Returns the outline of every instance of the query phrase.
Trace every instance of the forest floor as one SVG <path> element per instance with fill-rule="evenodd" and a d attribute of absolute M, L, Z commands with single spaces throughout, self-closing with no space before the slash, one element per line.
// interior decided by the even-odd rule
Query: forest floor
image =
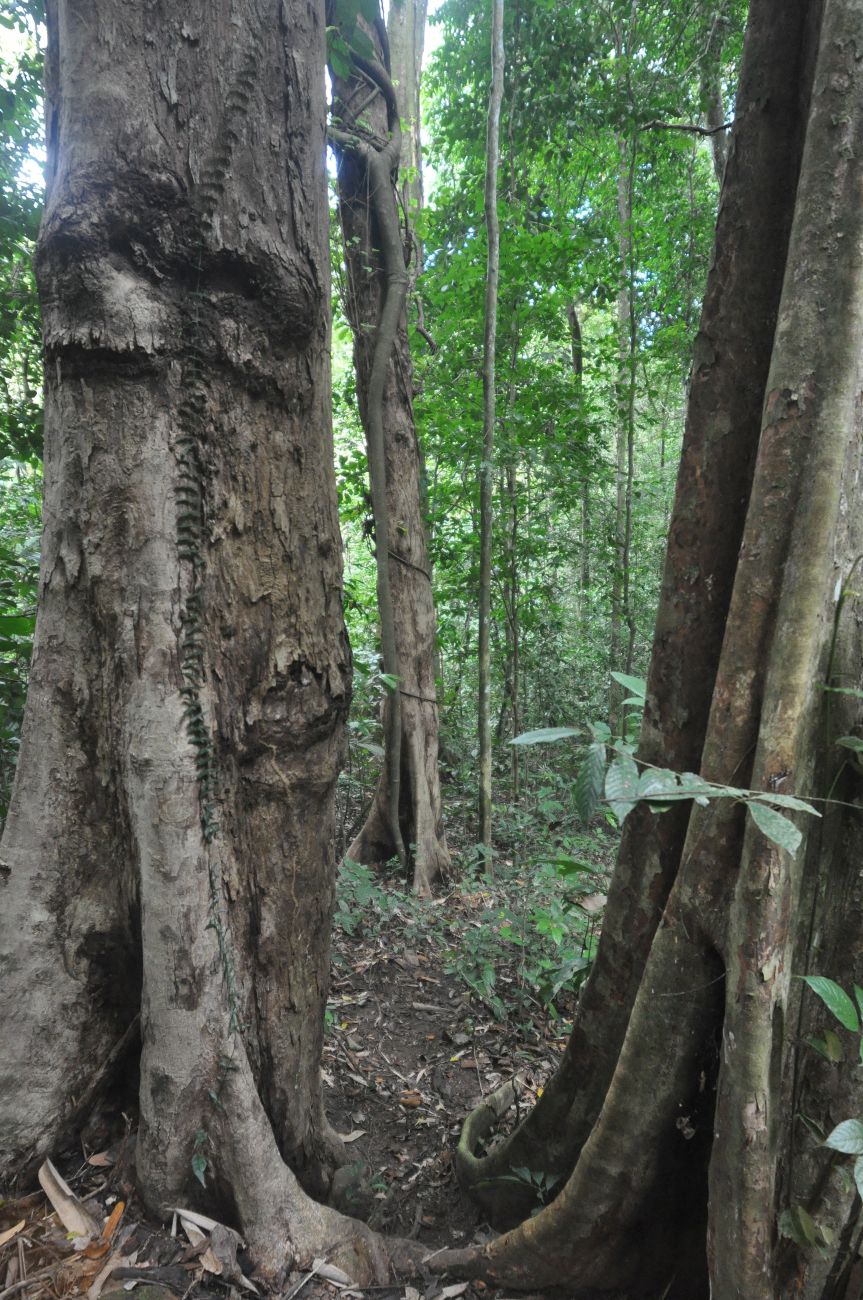
<path fill-rule="evenodd" d="M 517 1072 L 525 1078 L 525 1105 L 539 1093 L 564 1049 L 580 979 L 592 952 L 613 841 L 601 832 L 576 845 L 584 856 L 564 854 L 531 875 L 503 859 L 496 881 L 465 881 L 430 901 L 417 900 L 363 868 L 342 868 L 333 940 L 333 966 L 323 1059 L 324 1099 L 331 1122 L 344 1139 L 353 1162 L 340 1174 L 339 1206 L 385 1234 L 415 1238 L 433 1252 L 493 1235 L 473 1204 L 459 1189 L 452 1162 L 464 1118 L 483 1097 Z M 85 1252 L 72 1250 L 61 1190 L 0 1204 L 0 1300 L 64 1300 L 73 1295 L 118 1300 L 134 1285 L 137 1300 L 237 1300 L 247 1292 L 218 1233 L 203 1220 L 174 1222 L 173 1232 L 145 1220 L 133 1197 L 120 1213 L 126 1159 L 123 1140 L 103 1151 L 86 1150 L 60 1164 L 73 1198 L 106 1227 Z M 291 1277 L 281 1300 L 357 1300 L 441 1300 L 503 1297 L 478 1284 L 430 1282 L 361 1292 L 324 1268 Z M 115 1273 L 102 1277 L 107 1261 L 115 1263 Z M 571 863 L 581 864 L 575 888 Z"/>

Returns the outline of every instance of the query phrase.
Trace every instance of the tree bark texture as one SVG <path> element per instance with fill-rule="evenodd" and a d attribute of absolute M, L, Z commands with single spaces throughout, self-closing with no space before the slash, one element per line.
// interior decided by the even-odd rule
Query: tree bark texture
<path fill-rule="evenodd" d="M 334 879 L 332 808 L 350 689 L 350 659 L 341 610 L 341 567 L 329 413 L 323 12 L 299 0 L 145 7 L 98 0 L 48 0 L 48 194 L 38 253 L 46 374 L 45 514 L 36 641 L 19 768 L 0 856 L 0 1168 L 4 1182 L 27 1172 L 80 1121 L 72 1102 L 91 1088 L 113 1048 L 140 1011 L 138 1179 L 152 1210 L 203 1201 L 192 1159 L 206 1161 L 204 1204 L 231 1216 L 271 1274 L 332 1244 L 353 1271 L 381 1275 L 383 1258 L 371 1236 L 307 1199 L 289 1165 L 314 1193 L 325 1192 L 341 1150 L 323 1115 L 319 1069 Z"/>
<path fill-rule="evenodd" d="M 553 1204 L 458 1265 L 511 1285 L 566 1285 L 569 1294 L 679 1295 L 754 1300 L 799 1295 L 821 1300 L 854 1294 L 859 1201 L 834 1156 L 802 1137 L 800 1114 L 816 1115 L 825 1128 L 861 1112 L 860 1087 L 848 1066 L 818 1098 L 824 1074 L 803 1041 L 818 1012 L 791 976 L 808 970 L 859 981 L 860 882 L 844 856 L 861 836 L 855 814 L 829 805 L 823 823 L 806 822 L 807 847 L 794 858 L 766 839 L 738 807 L 713 805 L 654 818 L 644 810 L 627 820 L 598 958 L 584 993 L 564 1064 L 523 1127 L 482 1159 L 474 1151 L 483 1126 L 468 1125 L 459 1160 L 462 1176 L 501 1219 L 528 1209 L 505 1176 L 515 1166 L 563 1174 L 565 1182 Z M 863 127 L 863 78 L 854 52 L 863 46 L 863 4 L 850 0 L 792 6 L 764 0 L 752 6 L 713 265 L 697 341 L 687 424 L 661 599 L 639 757 L 725 783 L 806 796 L 855 789 L 849 772 L 838 786 L 835 739 L 858 723 L 859 705 L 845 697 L 827 713 L 823 685 L 860 686 L 860 622 L 842 609 L 863 542 L 860 508 L 863 270 L 860 164 L 851 143 Z M 820 1252 L 778 1237 L 779 1214 L 799 1204 L 826 1229 Z"/>
<path fill-rule="evenodd" d="M 380 399 L 382 425 L 387 537 L 383 541 L 375 510 L 377 561 L 389 566 L 398 695 L 385 703 L 389 715 L 397 702 L 400 724 L 399 754 L 394 761 L 392 744 L 386 744 L 384 766 L 367 820 L 348 851 L 347 858 L 364 863 L 381 863 L 396 852 L 391 804 L 393 762 L 399 765 L 397 825 L 412 862 L 414 888 L 425 895 L 450 866 L 443 819 L 438 753 L 439 714 L 435 681 L 436 626 L 421 489 L 421 456 L 412 407 L 413 383 L 404 292 L 394 318 Z M 382 310 L 397 275 L 403 290 L 407 276 L 393 176 L 396 166 L 374 167 L 389 138 L 387 103 L 382 92 L 369 104 L 369 79 L 360 72 L 347 83 L 335 78 L 334 118 L 337 122 L 339 209 L 343 232 L 348 289 L 345 307 L 352 328 L 360 412 L 367 431 L 370 423 L 370 383 L 381 339 Z M 361 107 L 364 127 L 358 127 L 353 113 Z"/>
<path fill-rule="evenodd" d="M 490 649 L 494 458 L 494 427 L 496 404 L 496 338 L 498 287 L 500 271 L 500 239 L 497 198 L 500 120 L 504 81 L 503 0 L 492 0 L 491 83 L 487 123 L 485 196 L 484 200 L 487 246 L 483 357 L 483 435 L 481 461 L 478 472 L 480 503 L 480 553 L 478 607 L 478 650 L 479 844 L 485 856 L 487 870 L 491 867 L 492 839 L 492 775 L 490 689 L 491 668 Z"/>
<path fill-rule="evenodd" d="M 401 199 L 411 231 L 423 206 L 423 196 L 420 89 L 428 0 L 391 0 L 387 21 L 391 72 L 404 124 Z M 417 273 L 421 272 L 423 259 L 421 241 L 414 235 Z"/>

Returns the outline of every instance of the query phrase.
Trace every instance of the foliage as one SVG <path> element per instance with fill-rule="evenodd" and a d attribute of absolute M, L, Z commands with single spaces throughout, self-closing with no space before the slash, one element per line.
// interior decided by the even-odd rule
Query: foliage
<path fill-rule="evenodd" d="M 31 259 L 42 205 L 42 187 L 35 161 L 42 144 L 42 57 L 38 41 L 39 5 L 17 1 L 5 7 L 2 26 L 15 35 L 2 47 L 15 53 L 0 53 L 0 456 L 32 461 L 41 454 L 41 342 L 38 307 Z"/>
<path fill-rule="evenodd" d="M 808 975 L 801 977 L 842 1028 L 858 1036 L 860 1040 L 855 1049 L 855 1055 L 863 1062 L 863 989 L 854 984 L 852 997 L 836 982 L 825 976 Z M 841 1121 L 827 1134 L 813 1121 L 801 1116 L 807 1128 L 818 1142 L 831 1151 L 854 1158 L 852 1169 L 854 1182 L 859 1195 L 863 1198 L 863 1120 L 856 1118 Z M 812 1247 L 822 1252 L 832 1241 L 829 1231 L 822 1225 L 815 1222 L 803 1206 L 793 1205 L 783 1212 L 779 1220 L 780 1233 L 804 1247 Z M 808 1044 L 832 1064 L 845 1060 L 844 1047 L 838 1035 L 828 1028 L 822 1038 L 808 1038 Z"/>
<path fill-rule="evenodd" d="M 17 754 L 33 635 L 38 576 L 38 536 L 41 508 L 41 471 L 39 466 L 0 460 L 0 490 L 3 506 L 0 516 L 0 823 L 6 813 Z"/>
<path fill-rule="evenodd" d="M 666 811 L 676 803 L 692 801 L 705 808 L 712 800 L 729 799 L 746 807 L 759 830 L 771 841 L 792 854 L 796 853 L 802 841 L 802 832 L 779 808 L 821 817 L 808 801 L 782 793 L 754 791 L 711 782 L 694 773 L 679 773 L 650 764 L 639 764 L 635 756 L 640 716 L 644 706 L 646 686 L 644 680 L 616 672 L 613 676 L 630 694 L 623 702 L 623 737 L 614 738 L 608 724 L 595 722 L 590 725 L 591 738 L 575 781 L 576 801 L 586 826 L 601 803 L 605 803 L 620 826 L 638 803 L 645 803 L 654 814 Z M 513 746 L 554 743 L 580 734 L 577 728 L 552 727 L 521 734 L 512 741 Z"/>
<path fill-rule="evenodd" d="M 537 854 L 520 869 L 503 863 L 493 883 L 478 877 L 463 881 L 453 890 L 446 913 L 434 903 L 406 894 L 391 881 L 383 882 L 368 868 L 346 860 L 338 871 L 335 925 L 354 939 L 382 932 L 399 935 L 406 946 L 429 944 L 442 956 L 445 970 L 458 978 L 501 1021 L 516 1017 L 527 1025 L 539 1007 L 558 1015 L 561 1002 L 570 1002 L 590 966 L 596 942 L 595 912 L 584 908 L 586 899 L 592 903 L 605 880 L 605 863 L 597 855 L 596 841 L 583 837 L 564 839 L 570 849 Z"/>

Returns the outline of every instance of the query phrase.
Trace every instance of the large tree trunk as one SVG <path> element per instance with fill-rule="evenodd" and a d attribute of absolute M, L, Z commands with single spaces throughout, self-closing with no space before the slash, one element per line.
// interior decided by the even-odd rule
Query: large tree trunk
<path fill-rule="evenodd" d="M 385 761 L 369 815 L 345 856 L 366 864 L 385 862 L 397 852 L 400 838 L 412 861 L 414 889 L 425 895 L 450 866 L 443 819 L 438 756 L 439 716 L 435 680 L 436 626 L 421 489 L 421 455 L 413 414 L 413 382 L 405 302 L 407 280 L 396 196 L 390 173 L 398 166 L 398 150 L 388 159 L 398 136 L 389 130 L 394 121 L 393 91 L 384 63 L 383 31 L 376 33 L 382 60 L 376 70 L 383 86 L 369 104 L 369 78 L 361 72 L 346 82 L 335 77 L 334 120 L 339 124 L 335 135 L 339 156 L 338 187 L 348 284 L 345 309 L 352 328 L 360 410 L 366 432 L 373 492 L 379 495 L 375 518 L 378 569 L 387 568 L 395 654 L 393 672 L 398 678 L 398 693 L 387 700 Z M 389 328 L 385 329 L 384 307 L 392 304 L 397 281 L 399 300 Z M 375 422 L 382 431 L 381 465 L 373 457 Z M 377 368 L 384 380 L 378 394 L 372 392 L 372 380 Z M 388 616 L 381 605 L 382 635 Z M 355 122 L 356 110 L 361 110 L 362 124 Z"/>
<path fill-rule="evenodd" d="M 820 1101 L 802 1034 L 811 1018 L 789 976 L 808 970 L 860 982 L 860 884 L 845 855 L 860 855 L 857 815 L 836 807 L 795 859 L 765 839 L 738 807 L 712 806 L 653 818 L 644 810 L 627 821 L 599 955 L 582 999 L 565 1062 L 524 1126 L 483 1159 L 473 1149 L 494 1107 L 469 1122 L 460 1157 L 461 1173 L 500 1218 L 529 1208 L 512 1197 L 511 1169 L 524 1166 L 566 1179 L 556 1200 L 542 1212 L 459 1263 L 510 1285 L 565 1286 L 570 1294 L 714 1296 L 717 1300 L 845 1296 L 854 1280 L 858 1217 L 851 1181 L 801 1135 L 801 1112 L 825 1126 L 859 1114 L 863 1098 L 849 1066 Z M 697 343 L 685 440 L 663 585 L 640 756 L 646 761 L 701 772 L 717 782 L 789 794 L 826 794 L 834 783 L 836 737 L 854 728 L 857 704 L 825 713 L 823 684 L 860 685 L 858 624 L 837 604 L 862 549 L 860 336 L 863 331 L 863 217 L 860 167 L 853 144 L 863 126 L 863 74 L 854 52 L 863 45 L 861 0 L 827 0 L 825 5 L 754 0 L 712 269 Z M 799 1204 L 825 1229 L 818 1251 L 778 1241 L 778 1217 Z"/>
<path fill-rule="evenodd" d="M 307 1199 L 287 1163 L 314 1193 L 324 1192 L 341 1151 L 323 1116 L 319 1068 L 334 874 L 332 808 L 349 696 L 350 658 L 342 621 L 340 555 L 330 432 L 322 11 L 303 3 L 192 4 L 176 14 L 104 0 L 55 0 L 48 5 L 48 197 L 38 252 L 46 373 L 45 520 L 35 654 L 18 772 L 0 858 L 0 1170 L 5 1181 L 25 1174 L 87 1118 L 75 1101 L 91 1094 L 111 1051 L 140 1013 L 139 1095 L 138 1176 L 144 1200 L 156 1211 L 201 1200 L 192 1162 L 206 1161 L 207 1203 L 237 1222 L 270 1272 L 336 1244 L 351 1270 L 381 1274 L 382 1256 L 370 1235 Z"/>

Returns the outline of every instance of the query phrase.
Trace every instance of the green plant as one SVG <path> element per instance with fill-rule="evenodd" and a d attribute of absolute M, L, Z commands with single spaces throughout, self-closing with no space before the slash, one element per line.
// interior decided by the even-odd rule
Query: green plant
<path fill-rule="evenodd" d="M 654 814 L 665 811 L 676 803 L 691 800 L 704 808 L 713 800 L 728 799 L 745 805 L 762 835 L 792 854 L 796 853 L 802 841 L 802 832 L 779 808 L 821 817 L 810 803 L 800 798 L 771 791 L 757 791 L 711 782 L 694 773 L 681 773 L 638 761 L 635 756 L 638 720 L 644 705 L 646 686 L 642 679 L 615 672 L 613 677 L 632 693 L 624 702 L 623 736 L 615 738 L 607 724 L 596 722 L 589 724 L 590 741 L 575 782 L 575 802 L 586 825 L 602 803 L 606 805 L 620 826 L 638 803 L 646 803 Z M 555 742 L 583 734 L 581 728 L 553 727 L 524 733 L 510 741 L 514 745 L 532 745 Z"/>
<path fill-rule="evenodd" d="M 842 1028 L 860 1038 L 854 1053 L 863 1064 L 863 989 L 854 984 L 852 998 L 836 981 L 820 975 L 807 975 L 802 978 Z M 863 1118 L 844 1119 L 827 1134 L 817 1122 L 805 1116 L 799 1116 L 814 1139 L 828 1149 L 854 1158 L 852 1172 L 858 1194 L 863 1198 Z M 803 1206 L 793 1205 L 782 1212 L 778 1224 L 780 1233 L 804 1247 L 812 1247 L 823 1252 L 832 1244 L 833 1236 L 829 1228 L 816 1222 Z M 844 1044 L 835 1030 L 827 1028 L 822 1038 L 810 1037 L 806 1040 L 809 1046 L 833 1064 L 845 1060 Z"/>

